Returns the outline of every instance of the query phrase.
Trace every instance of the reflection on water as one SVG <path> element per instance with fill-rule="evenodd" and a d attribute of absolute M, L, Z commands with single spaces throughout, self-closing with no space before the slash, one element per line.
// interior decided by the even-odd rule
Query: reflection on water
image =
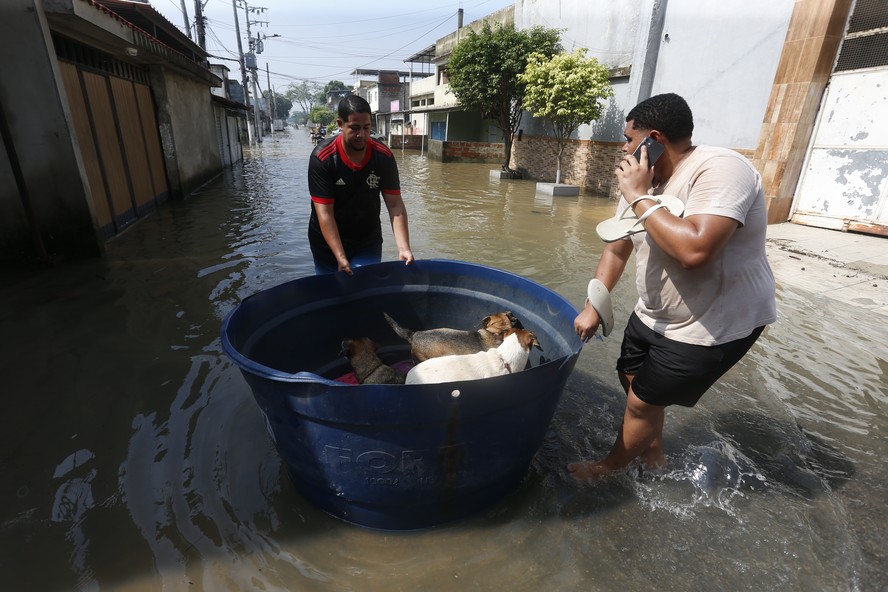
<path fill-rule="evenodd" d="M 299 498 L 286 478 L 248 386 L 219 348 L 219 322 L 242 297 L 313 271 L 305 233 L 309 210 L 305 174 L 311 144 L 301 130 L 278 134 L 253 152 L 248 161 L 211 182 L 184 203 L 169 203 L 110 243 L 106 259 L 32 273 L 3 274 L 1 319 L 5 410 L 0 440 L 3 473 L 0 572 L 7 590 L 253 590 L 395 590 L 763 589 L 876 590 L 887 583 L 883 510 L 885 494 L 888 422 L 884 331 L 841 305 L 780 289 L 780 317 L 743 361 L 692 410 L 670 408 L 666 427 L 668 471 L 638 472 L 588 485 L 573 484 L 562 467 L 574 459 L 606 454 L 622 414 L 623 397 L 613 369 L 619 337 L 588 343 L 571 377 L 545 442 L 521 487 L 489 511 L 451 527 L 413 533 L 387 533 L 362 529 L 331 519 Z M 533 181 L 490 181 L 490 165 L 441 164 L 412 152 L 398 153 L 414 251 L 421 258 L 448 258 L 483 263 L 525 275 L 563 294 L 578 306 L 602 246 L 593 229 L 614 207 L 597 197 L 555 198 L 535 194 Z M 635 297 L 632 282 L 624 279 L 615 291 L 616 316 L 625 322 Z M 386 230 L 385 257 L 395 258 L 394 244 Z"/>

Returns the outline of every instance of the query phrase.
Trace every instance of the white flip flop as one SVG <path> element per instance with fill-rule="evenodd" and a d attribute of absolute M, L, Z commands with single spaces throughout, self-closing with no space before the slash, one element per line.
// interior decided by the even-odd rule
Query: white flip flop
<path fill-rule="evenodd" d="M 600 325 L 603 336 L 607 337 L 611 332 L 614 326 L 614 318 L 611 298 L 609 292 L 604 284 L 595 277 L 589 283 L 587 289 L 587 300 L 598 313 L 600 320 Z"/>
<path fill-rule="evenodd" d="M 615 216 L 599 223 L 596 228 L 596 232 L 604 242 L 613 242 L 644 231 L 643 221 L 657 210 L 665 207 L 672 215 L 681 216 L 684 211 L 684 202 L 676 196 L 665 195 L 647 195 L 638 197 Z M 641 217 L 637 217 L 631 209 L 634 204 L 645 199 L 650 199 L 657 203 L 644 212 Z"/>

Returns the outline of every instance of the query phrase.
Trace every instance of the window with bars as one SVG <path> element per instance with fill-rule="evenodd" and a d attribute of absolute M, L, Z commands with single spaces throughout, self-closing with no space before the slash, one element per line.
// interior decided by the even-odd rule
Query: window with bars
<path fill-rule="evenodd" d="M 857 0 L 853 10 L 834 71 L 839 72 L 888 65 L 888 0 Z"/>
<path fill-rule="evenodd" d="M 847 33 L 852 34 L 882 28 L 888 27 L 888 3 L 884 0 L 858 0 L 854 8 L 850 19 Z"/>
<path fill-rule="evenodd" d="M 143 66 L 126 63 L 108 54 L 58 34 L 53 33 L 52 37 L 58 59 L 74 63 L 86 69 L 103 73 L 145 84 L 149 84 L 149 71 Z"/>

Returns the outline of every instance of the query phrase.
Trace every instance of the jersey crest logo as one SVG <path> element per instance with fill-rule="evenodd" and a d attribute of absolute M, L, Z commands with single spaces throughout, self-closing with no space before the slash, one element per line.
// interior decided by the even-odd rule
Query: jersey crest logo
<path fill-rule="evenodd" d="M 370 173 L 367 178 L 367 184 L 370 188 L 377 189 L 379 186 L 380 177 L 374 173 Z"/>
<path fill-rule="evenodd" d="M 342 186 L 346 185 L 345 181 L 343 179 L 339 178 L 336 183 L 337 186 Z"/>

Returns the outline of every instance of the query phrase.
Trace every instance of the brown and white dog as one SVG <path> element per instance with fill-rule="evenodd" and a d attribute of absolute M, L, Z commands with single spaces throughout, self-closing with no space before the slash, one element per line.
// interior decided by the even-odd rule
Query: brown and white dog
<path fill-rule="evenodd" d="M 487 351 L 488 349 L 497 347 L 502 343 L 505 332 L 510 329 L 523 328 L 521 323 L 511 310 L 486 316 L 481 322 L 481 329 L 473 331 L 444 328 L 416 331 L 402 327 L 387 314 L 383 313 L 388 323 L 399 336 L 410 344 L 412 358 L 417 364 L 432 358 L 449 355 L 461 355 Z"/>
<path fill-rule="evenodd" d="M 502 343 L 499 347 L 472 354 L 443 356 L 427 360 L 416 365 L 407 374 L 405 384 L 441 383 L 455 381 L 474 380 L 518 372 L 524 369 L 528 361 L 531 347 L 542 349 L 535 335 L 530 331 L 523 329 L 509 329 L 506 333 Z"/>
<path fill-rule="evenodd" d="M 340 355 L 346 356 L 355 373 L 356 378 L 360 384 L 403 384 L 405 380 L 405 375 L 397 370 L 385 364 L 378 356 L 376 352 L 378 347 L 374 340 L 366 338 L 347 338 L 342 341 Z"/>

